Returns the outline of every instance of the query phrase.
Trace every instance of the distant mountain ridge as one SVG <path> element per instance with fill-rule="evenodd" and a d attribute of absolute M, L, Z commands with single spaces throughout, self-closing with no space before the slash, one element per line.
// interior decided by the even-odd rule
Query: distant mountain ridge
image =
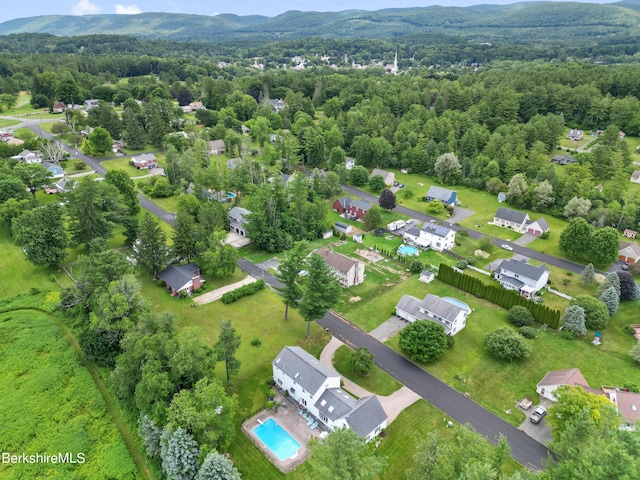
<path fill-rule="evenodd" d="M 374 11 L 350 10 L 339 12 L 306 12 L 293 10 L 274 17 L 224 14 L 213 16 L 165 13 L 144 13 L 136 15 L 117 15 L 113 14 L 76 16 L 54 15 L 15 19 L 0 24 L 0 35 L 24 33 L 47 33 L 59 36 L 106 34 L 133 36 L 142 39 L 158 39 L 178 41 L 204 41 L 217 42 L 247 39 L 258 40 L 286 40 L 310 37 L 339 38 L 390 38 L 423 33 L 442 33 L 460 35 L 488 41 L 514 37 L 523 43 L 552 41 L 565 37 L 589 39 L 604 35 L 638 36 L 637 27 L 640 22 L 640 0 L 624 0 L 613 4 L 597 4 L 566 2 L 529 2 L 506 5 L 480 5 L 469 7 L 454 7 L 394 8 Z"/>

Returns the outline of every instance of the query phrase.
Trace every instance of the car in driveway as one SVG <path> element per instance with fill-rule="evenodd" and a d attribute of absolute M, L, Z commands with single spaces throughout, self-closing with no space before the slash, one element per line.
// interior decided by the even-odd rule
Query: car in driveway
<path fill-rule="evenodd" d="M 513 251 L 513 249 L 510 245 L 506 244 L 502 244 L 501 247 L 502 248 L 508 251 Z"/>
<path fill-rule="evenodd" d="M 541 406 L 538 406 L 529 418 L 531 422 L 535 424 L 539 424 L 546 414 L 547 413 L 545 408 Z"/>

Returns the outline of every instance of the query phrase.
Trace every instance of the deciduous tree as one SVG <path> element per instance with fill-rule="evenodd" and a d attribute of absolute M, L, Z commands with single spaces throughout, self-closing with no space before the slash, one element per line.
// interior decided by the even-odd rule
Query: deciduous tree
<path fill-rule="evenodd" d="M 620 300 L 636 300 L 636 284 L 633 276 L 628 272 L 623 271 L 619 271 L 615 273 L 618 276 L 620 285 Z"/>
<path fill-rule="evenodd" d="M 373 362 L 375 355 L 370 352 L 368 348 L 364 347 L 357 347 L 351 354 L 349 360 L 350 367 L 355 371 L 363 375 L 367 374 L 372 370 L 374 365 Z"/>
<path fill-rule="evenodd" d="M 437 176 L 442 183 L 446 185 L 455 184 L 461 176 L 462 168 L 457 156 L 453 153 L 445 153 L 437 158 L 435 163 L 434 170 Z"/>
<path fill-rule="evenodd" d="M 570 221 L 568 226 L 561 233 L 559 241 L 559 249 L 566 255 L 576 258 L 580 258 L 590 251 L 591 243 L 592 228 L 583 217 L 579 217 Z"/>
<path fill-rule="evenodd" d="M 12 233 L 17 244 L 22 245 L 28 260 L 36 265 L 51 268 L 57 268 L 66 258 L 66 249 L 68 245 L 68 240 L 65 229 L 65 222 L 62 207 L 56 204 L 49 204 L 30 210 L 26 210 L 18 217 L 12 220 Z"/>
<path fill-rule="evenodd" d="M 485 336 L 485 348 L 491 355 L 499 359 L 510 361 L 526 359 L 531 354 L 531 347 L 515 330 L 509 327 L 501 327 L 489 333 Z"/>
<path fill-rule="evenodd" d="M 368 180 L 368 185 L 371 191 L 375 192 L 379 192 L 383 190 L 386 186 L 383 178 L 381 175 L 375 175 Z"/>
<path fill-rule="evenodd" d="M 235 356 L 237 350 L 240 345 L 240 336 L 232 326 L 230 321 L 223 320 L 221 324 L 220 336 L 214 348 L 218 361 L 223 361 L 225 365 L 227 383 L 229 383 L 232 376 L 238 373 L 240 367 L 240 363 Z"/>
<path fill-rule="evenodd" d="M 209 273 L 214 276 L 220 278 L 224 278 L 232 275 L 236 268 L 236 264 L 238 259 L 238 250 L 225 242 L 227 232 L 222 230 L 217 230 L 212 233 L 208 249 L 204 253 L 202 259 L 202 266 L 205 272 Z"/>
<path fill-rule="evenodd" d="M 378 475 L 386 464 L 386 458 L 376 455 L 375 449 L 358 436 L 351 428 L 338 428 L 332 430 L 326 438 L 320 441 L 312 442 L 309 447 L 312 455 L 308 461 L 313 473 L 313 478 L 320 480 L 332 480 L 339 479 L 362 480 L 373 479 Z"/>
<path fill-rule="evenodd" d="M 379 203 L 380 207 L 386 210 L 393 210 L 396 206 L 396 195 L 389 189 L 383 189 L 379 197 Z"/>
<path fill-rule="evenodd" d="M 576 305 L 582 307 L 584 310 L 585 320 L 585 324 L 588 329 L 596 330 L 605 328 L 608 322 L 609 316 L 608 310 L 605 304 L 599 300 L 589 295 L 579 295 L 570 302 L 570 305 Z"/>
<path fill-rule="evenodd" d="M 427 363 L 434 363 L 443 355 L 447 347 L 447 336 L 443 326 L 435 322 L 427 320 L 418 320 L 404 328 L 400 333 L 399 345 L 402 351 L 406 353 L 412 359 Z"/>
<path fill-rule="evenodd" d="M 52 173 L 41 165 L 39 164 L 32 164 L 20 163 L 15 167 L 14 172 L 27 187 L 32 194 L 35 201 L 37 191 L 50 183 L 52 177 Z"/>
<path fill-rule="evenodd" d="M 618 238 L 619 234 L 613 227 L 606 227 L 597 229 L 591 239 L 588 257 L 596 267 L 607 267 L 616 261 L 618 257 L 619 246 L 619 242 Z"/>
<path fill-rule="evenodd" d="M 364 215 L 362 221 L 367 231 L 373 230 L 377 228 L 382 226 L 383 222 L 382 216 L 380 208 L 376 206 L 372 206 Z"/>

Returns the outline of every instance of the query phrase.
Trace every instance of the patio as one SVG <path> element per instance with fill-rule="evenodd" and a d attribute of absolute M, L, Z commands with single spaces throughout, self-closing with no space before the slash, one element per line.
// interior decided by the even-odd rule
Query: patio
<path fill-rule="evenodd" d="M 292 470 L 308 458 L 308 444 L 311 438 L 321 438 L 321 434 L 325 431 L 321 429 L 321 424 L 314 430 L 307 426 L 307 420 L 302 417 L 299 413 L 299 408 L 298 404 L 285 397 L 281 392 L 277 391 L 274 401 L 283 404 L 276 410 L 263 410 L 251 417 L 242 424 L 242 429 L 249 437 L 275 466 L 284 473 L 286 473 Z M 272 418 L 294 438 L 301 446 L 296 456 L 283 461 L 280 461 L 270 449 L 266 447 L 253 431 L 262 422 L 266 421 L 268 418 Z"/>

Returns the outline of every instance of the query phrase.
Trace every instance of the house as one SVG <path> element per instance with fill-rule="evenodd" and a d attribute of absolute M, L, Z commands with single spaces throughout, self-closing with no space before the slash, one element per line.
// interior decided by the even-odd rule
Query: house
<path fill-rule="evenodd" d="M 228 213 L 228 217 L 230 225 L 230 231 L 240 235 L 247 238 L 246 226 L 246 217 L 252 213 L 244 208 L 235 206 L 230 209 Z"/>
<path fill-rule="evenodd" d="M 419 281 L 423 282 L 424 283 L 429 283 L 434 280 L 435 276 L 436 275 L 432 272 L 428 270 L 424 270 L 420 272 Z"/>
<path fill-rule="evenodd" d="M 367 396 L 357 400 L 341 388 L 339 375 L 300 347 L 296 346 L 287 346 L 277 355 L 272 364 L 274 383 L 296 401 L 329 430 L 336 428 L 350 428 L 366 441 L 373 440 L 387 425 L 387 416 L 376 395 Z"/>
<path fill-rule="evenodd" d="M 63 178 L 54 184 L 58 193 L 64 193 L 69 191 L 73 189 L 77 185 L 77 181 L 72 179 Z"/>
<path fill-rule="evenodd" d="M 540 290 L 546 285 L 549 278 L 549 269 L 543 264 L 539 266 L 533 266 L 523 261 L 510 259 L 502 261 L 495 273 L 495 279 L 499 281 L 504 288 L 517 291 L 526 298 L 531 298 L 536 292 Z"/>
<path fill-rule="evenodd" d="M 499 203 L 502 203 L 506 201 L 506 193 L 504 192 L 499 192 L 498 195 L 497 199 Z"/>
<path fill-rule="evenodd" d="M 333 209 L 339 213 L 345 215 L 345 217 L 362 220 L 365 214 L 365 213 L 373 206 L 367 202 L 359 200 L 354 200 L 349 197 L 342 197 L 333 202 Z"/>
<path fill-rule="evenodd" d="M 577 141 L 582 139 L 585 133 L 581 130 L 575 129 L 571 129 L 567 135 L 566 139 Z"/>
<path fill-rule="evenodd" d="M 242 158 L 238 157 L 234 157 L 234 158 L 229 159 L 226 164 L 227 168 L 233 170 L 243 163 L 243 162 Z"/>
<path fill-rule="evenodd" d="M 565 165 L 577 162 L 574 156 L 566 154 L 568 155 L 556 155 L 552 157 L 552 162 L 557 164 L 560 165 Z"/>
<path fill-rule="evenodd" d="M 201 287 L 205 280 L 200 275 L 200 270 L 197 264 L 193 263 L 189 263 L 185 265 L 170 265 L 164 270 L 157 275 L 164 283 L 173 296 L 179 295 L 183 292 L 188 295 L 190 295 Z"/>
<path fill-rule="evenodd" d="M 528 221 L 530 220 L 528 214 L 503 207 L 500 207 L 494 216 L 493 224 L 503 227 L 510 228 L 519 233 L 524 233 Z"/>
<path fill-rule="evenodd" d="M 52 108 L 52 113 L 58 114 L 63 113 L 66 111 L 67 105 L 62 102 L 58 101 L 54 101 Z"/>
<path fill-rule="evenodd" d="M 620 245 L 620 249 L 618 253 L 618 259 L 627 263 L 628 264 L 632 264 L 638 262 L 640 259 L 640 245 L 635 241 L 631 243 L 622 242 Z"/>
<path fill-rule="evenodd" d="M 149 169 L 156 168 L 158 165 L 157 160 L 154 154 L 146 153 L 132 158 L 129 163 L 138 169 Z"/>
<path fill-rule="evenodd" d="M 579 369 L 575 368 L 571 368 L 573 369 L 549 371 L 537 385 L 536 388 L 537 393 L 541 396 L 555 402 L 556 399 L 553 393 L 556 389 L 563 385 L 578 386 L 589 386 L 587 382 L 584 378 Z"/>
<path fill-rule="evenodd" d="M 201 109 L 206 109 L 206 108 L 201 101 L 190 102 L 189 106 L 193 112 L 194 111 Z"/>
<path fill-rule="evenodd" d="M 638 232 L 633 230 L 627 229 L 625 229 L 623 233 L 623 236 L 627 238 L 634 239 L 636 239 Z"/>
<path fill-rule="evenodd" d="M 420 228 L 412 227 L 406 230 L 403 235 L 403 241 L 413 243 L 424 248 L 430 248 L 439 252 L 452 249 L 455 245 L 455 230 L 449 228 L 432 222 L 425 222 Z"/>
<path fill-rule="evenodd" d="M 550 371 L 545 376 L 537 385 L 536 390 L 541 396 L 555 402 L 557 399 L 554 394 L 554 391 L 561 386 L 566 385 L 583 388 L 587 392 L 607 397 L 616 407 L 622 419 L 625 424 L 626 428 L 633 430 L 640 419 L 640 393 L 634 393 L 623 387 L 613 387 L 603 386 L 599 389 L 590 387 L 578 368 L 573 369 Z"/>
<path fill-rule="evenodd" d="M 626 133 L 623 131 L 619 131 L 618 134 L 619 139 L 624 139 L 626 137 Z"/>
<path fill-rule="evenodd" d="M 535 221 L 528 221 L 526 227 L 526 232 L 534 235 L 539 236 L 543 233 L 549 232 L 549 225 L 543 217 L 541 217 Z"/>
<path fill-rule="evenodd" d="M 389 172 L 376 168 L 374 168 L 370 174 L 369 177 L 370 179 L 375 176 L 378 175 L 382 176 L 382 177 L 386 186 L 391 186 L 394 184 L 395 180 L 395 175 L 393 172 Z"/>
<path fill-rule="evenodd" d="M 209 142 L 209 153 L 214 155 L 224 153 L 225 151 L 225 145 L 224 140 L 213 140 Z"/>
<path fill-rule="evenodd" d="M 58 165 L 47 162 L 42 162 L 42 166 L 46 168 L 52 174 L 52 178 L 60 178 L 64 177 L 64 172 L 63 168 Z"/>
<path fill-rule="evenodd" d="M 119 150 L 125 147 L 125 142 L 122 140 L 114 140 L 112 147 L 113 154 L 114 153 L 118 153 Z"/>
<path fill-rule="evenodd" d="M 345 233 L 343 234 L 347 235 L 352 233 L 352 226 L 344 223 L 342 222 L 336 222 L 334 225 L 335 229 L 340 233 Z"/>
<path fill-rule="evenodd" d="M 98 107 L 99 101 L 98 99 L 88 99 L 90 100 L 85 100 L 84 105 L 85 110 L 87 110 L 87 111 L 92 109 Z"/>
<path fill-rule="evenodd" d="M 640 170 L 634 170 L 630 178 L 630 182 L 640 184 Z"/>
<path fill-rule="evenodd" d="M 272 107 L 275 113 L 278 113 L 285 108 L 286 104 L 285 103 L 282 99 L 269 99 L 268 101 L 269 103 Z"/>
<path fill-rule="evenodd" d="M 348 170 L 350 170 L 354 168 L 355 166 L 355 159 L 351 157 L 346 157 L 345 160 L 345 168 Z"/>
<path fill-rule="evenodd" d="M 0 129 L 0 140 L 6 142 L 10 139 L 14 138 L 14 132 L 10 130 L 2 129 Z"/>
<path fill-rule="evenodd" d="M 346 288 L 363 283 L 365 279 L 365 266 L 363 262 L 351 258 L 331 250 L 327 247 L 322 247 L 315 252 L 321 256 L 333 271 L 342 286 Z"/>
<path fill-rule="evenodd" d="M 457 193 L 456 191 L 436 186 L 431 186 L 428 191 L 424 199 L 429 202 L 436 200 L 440 201 L 444 204 L 450 205 L 452 206 L 456 204 L 457 197 Z"/>
<path fill-rule="evenodd" d="M 422 301 L 410 295 L 403 295 L 395 308 L 397 316 L 411 323 L 420 320 L 429 320 L 441 324 L 444 328 L 447 335 L 453 336 L 465 327 L 466 323 L 466 319 L 470 311 L 432 294 L 427 294 Z"/>
<path fill-rule="evenodd" d="M 24 150 L 17 155 L 10 157 L 16 159 L 27 164 L 31 164 L 42 163 L 42 159 L 41 155 L 39 151 Z"/>

